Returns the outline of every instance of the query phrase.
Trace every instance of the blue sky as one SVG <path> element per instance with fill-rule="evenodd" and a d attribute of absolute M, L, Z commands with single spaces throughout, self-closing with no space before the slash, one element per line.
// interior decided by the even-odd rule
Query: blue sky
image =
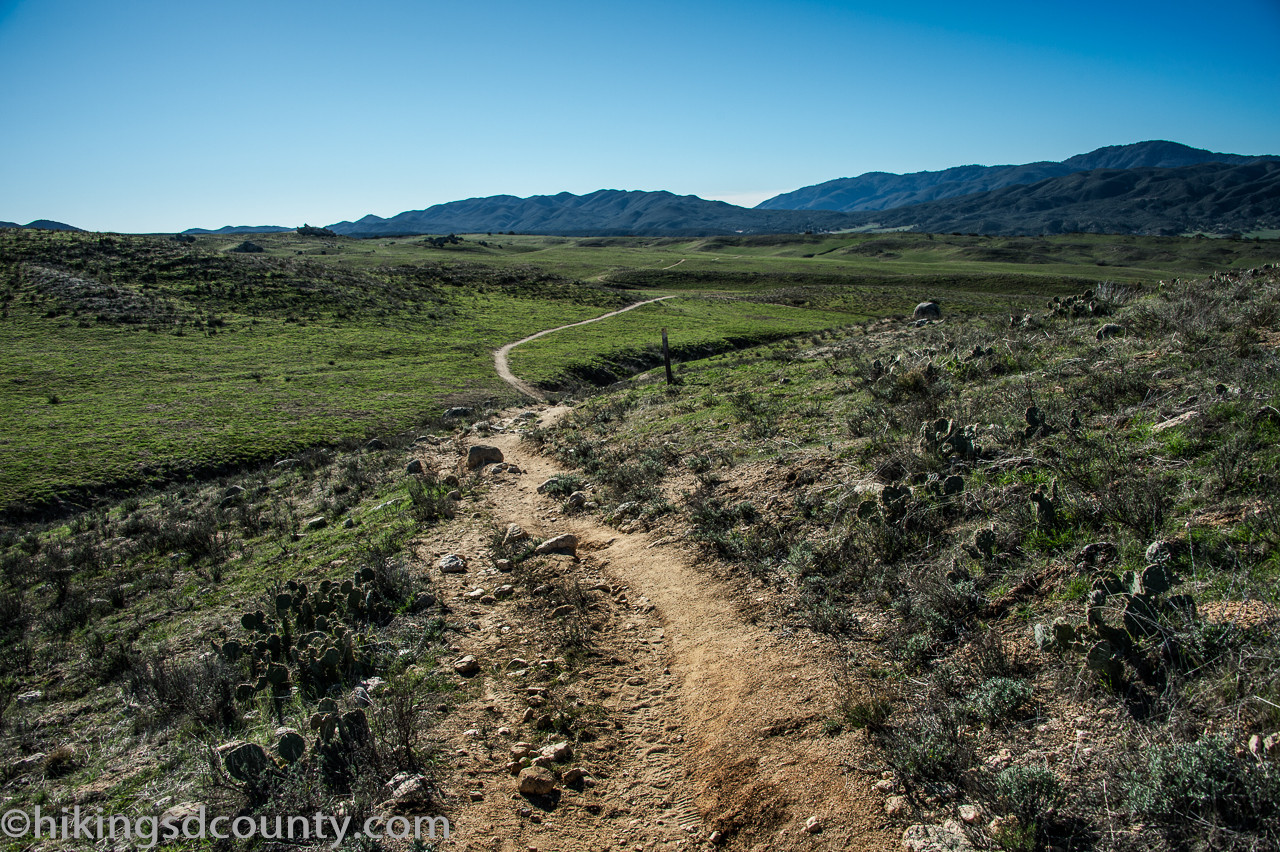
<path fill-rule="evenodd" d="M 739 0 L 735 2 L 409 2 L 405 0 L 178 3 L 147 0 L 0 0 L 0 220 L 51 218 L 93 230 L 140 232 L 240 224 L 325 224 L 373 213 L 384 216 L 467 197 L 622 189 L 665 190 L 751 205 L 771 195 L 842 176 L 1061 159 L 1107 145 L 1161 138 L 1232 154 L 1280 153 L 1280 0 L 1234 2 L 906 3 Z"/>

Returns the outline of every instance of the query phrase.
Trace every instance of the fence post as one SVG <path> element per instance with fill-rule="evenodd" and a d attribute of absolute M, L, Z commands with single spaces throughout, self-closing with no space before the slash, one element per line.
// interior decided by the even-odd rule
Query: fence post
<path fill-rule="evenodd" d="M 666 374 L 666 381 L 669 386 L 674 384 L 668 343 L 667 328 L 663 327 L 661 332 L 662 336 L 662 346 L 664 362 Z"/>

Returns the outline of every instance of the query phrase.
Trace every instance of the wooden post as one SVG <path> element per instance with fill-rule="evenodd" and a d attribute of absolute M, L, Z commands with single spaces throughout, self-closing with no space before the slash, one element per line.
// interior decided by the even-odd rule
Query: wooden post
<path fill-rule="evenodd" d="M 666 376 L 667 385 L 674 385 L 674 380 L 672 370 L 668 343 L 667 328 L 663 327 L 661 332 L 662 334 L 662 346 Z"/>

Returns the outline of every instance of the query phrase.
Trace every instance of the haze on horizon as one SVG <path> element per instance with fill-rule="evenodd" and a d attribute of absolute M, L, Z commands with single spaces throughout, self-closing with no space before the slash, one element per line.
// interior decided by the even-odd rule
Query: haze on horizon
<path fill-rule="evenodd" d="M 580 2 L 458 4 L 385 0 L 355 7 L 326 0 L 264 4 L 101 4 L 80 0 L 0 0 L 0 71 L 10 83 L 0 94 L 0 220 L 54 219 L 95 231 L 160 232 L 235 224 L 326 224 L 371 213 L 384 216 L 469 197 L 590 192 L 602 188 L 664 190 L 750 206 L 783 191 L 869 171 L 905 172 L 1062 159 L 1100 147 L 1160 138 L 1227 153 L 1280 155 L 1280 3 L 1270 0 L 1220 4 L 1209 17 L 1200 4 L 1082 2 L 1066 14 L 1049 5 L 924 2 L 892 10 L 875 3 L 759 0 L 603 5 Z"/>

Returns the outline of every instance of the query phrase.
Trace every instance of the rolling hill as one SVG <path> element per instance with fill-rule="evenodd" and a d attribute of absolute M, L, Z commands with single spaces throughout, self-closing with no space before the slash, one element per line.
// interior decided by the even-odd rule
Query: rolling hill
<path fill-rule="evenodd" d="M 37 219 L 25 225 L 12 222 L 0 222 L 0 228 L 38 229 L 45 230 L 74 231 L 81 231 L 83 229 L 63 223 L 51 220 L 43 219 Z"/>
<path fill-rule="evenodd" d="M 228 235 L 264 233 L 275 233 L 295 230 L 292 228 L 280 226 L 264 225 L 260 226 L 225 226 L 214 230 L 199 228 L 190 228 L 181 233 L 192 235 L 224 234 Z"/>

